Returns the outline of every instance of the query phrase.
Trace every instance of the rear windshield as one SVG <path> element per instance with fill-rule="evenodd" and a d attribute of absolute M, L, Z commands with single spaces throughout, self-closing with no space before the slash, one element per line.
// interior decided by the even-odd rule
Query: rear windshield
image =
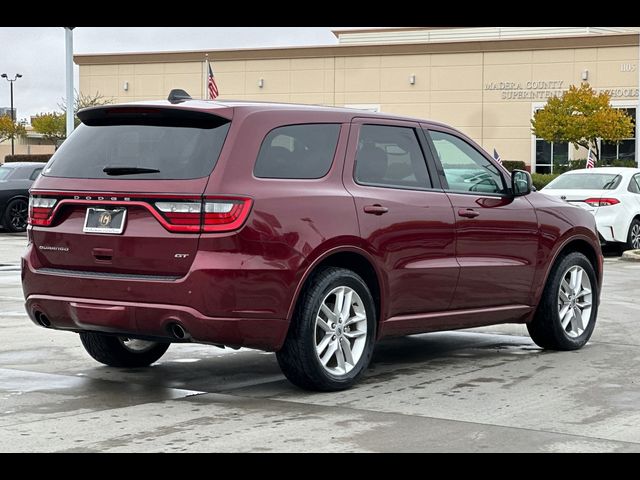
<path fill-rule="evenodd" d="M 155 123 L 144 118 L 137 120 L 128 117 L 125 121 L 116 117 L 111 121 L 96 121 L 89 125 L 81 124 L 56 152 L 43 172 L 45 176 L 72 178 L 100 179 L 107 178 L 146 179 L 192 179 L 208 176 L 214 168 L 225 140 L 230 124 L 228 120 L 211 116 L 216 120 L 200 123 L 191 121 L 187 122 L 180 119 L 173 120 L 164 118 Z M 108 171 L 121 170 L 119 175 L 109 175 L 104 171 L 105 167 Z M 126 175 L 121 173 L 123 168 L 131 169 Z M 148 172 L 137 173 L 136 169 L 149 170 Z"/>
<path fill-rule="evenodd" d="M 587 173 L 589 174 L 569 174 L 560 176 L 545 187 L 545 189 L 570 189 L 601 190 L 615 190 L 619 185 L 622 179 L 621 175 L 609 174 Z"/>

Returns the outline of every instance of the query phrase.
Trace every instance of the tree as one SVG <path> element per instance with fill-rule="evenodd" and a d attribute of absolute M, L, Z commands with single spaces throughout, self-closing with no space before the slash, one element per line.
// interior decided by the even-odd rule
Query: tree
<path fill-rule="evenodd" d="M 38 133 L 42 134 L 45 140 L 56 146 L 57 142 L 66 138 L 66 117 L 65 113 L 53 112 L 51 113 L 45 113 L 37 115 L 32 119 L 32 128 Z"/>
<path fill-rule="evenodd" d="M 66 105 L 63 98 L 62 102 L 57 105 L 62 110 L 58 112 L 44 113 L 37 115 L 32 121 L 32 125 L 35 131 L 43 135 L 46 141 L 50 142 L 55 145 L 60 141 L 66 139 Z M 77 126 L 81 123 L 77 116 L 77 112 L 84 108 L 114 103 L 112 99 L 104 97 L 97 92 L 95 95 L 87 95 L 77 92 L 74 101 L 74 125 Z"/>
<path fill-rule="evenodd" d="M 560 97 L 551 97 L 544 108 L 536 112 L 532 121 L 532 130 L 536 137 L 552 142 L 568 142 L 573 143 L 576 149 L 581 146 L 594 152 L 596 159 L 600 159 L 600 151 L 598 147 L 598 139 L 611 142 L 618 142 L 633 135 L 633 126 L 632 119 L 623 110 L 612 108 L 610 104 L 610 96 L 607 92 L 596 93 L 588 83 L 584 83 L 579 87 L 573 86 Z"/>
<path fill-rule="evenodd" d="M 21 136 L 25 136 L 26 132 L 24 125 L 13 121 L 10 115 L 6 115 L 4 116 L 0 116 L 0 142 Z"/>
<path fill-rule="evenodd" d="M 105 97 L 98 92 L 94 95 L 89 94 L 85 94 L 76 90 L 75 92 L 74 107 L 74 122 L 75 126 L 79 125 L 80 121 L 77 116 L 78 111 L 85 108 L 109 104 L 113 104 L 113 99 Z M 58 103 L 58 107 L 62 112 L 66 112 L 66 99 L 62 98 L 61 102 Z"/>

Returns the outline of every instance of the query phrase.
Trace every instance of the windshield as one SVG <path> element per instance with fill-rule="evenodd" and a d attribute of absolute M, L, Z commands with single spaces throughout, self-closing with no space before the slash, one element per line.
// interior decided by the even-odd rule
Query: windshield
<path fill-rule="evenodd" d="M 168 120 L 154 124 L 138 119 L 133 120 L 127 119 L 127 122 L 112 124 L 97 124 L 91 125 L 81 124 L 56 152 L 44 170 L 44 176 L 93 179 L 116 178 L 124 174 L 129 179 L 190 179 L 208 176 L 214 168 L 226 137 L 230 124 L 226 119 L 218 119 L 202 126 L 178 121 Z"/>
<path fill-rule="evenodd" d="M 13 170 L 13 168 L 5 165 L 1 165 L 3 166 L 0 166 L 0 181 L 2 180 L 6 180 Z"/>
<path fill-rule="evenodd" d="M 590 190 L 613 190 L 618 187 L 622 179 L 621 175 L 614 174 L 594 173 L 586 173 L 584 174 L 568 174 L 562 175 L 547 185 L 544 189 L 564 189 L 569 190 L 573 189 Z"/>

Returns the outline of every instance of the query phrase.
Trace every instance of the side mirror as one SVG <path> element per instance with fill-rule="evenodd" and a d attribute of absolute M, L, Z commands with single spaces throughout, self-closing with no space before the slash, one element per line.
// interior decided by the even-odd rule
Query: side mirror
<path fill-rule="evenodd" d="M 523 196 L 527 195 L 532 192 L 532 180 L 531 176 L 527 171 L 519 170 L 513 170 L 512 175 L 512 181 L 511 188 L 513 196 Z"/>

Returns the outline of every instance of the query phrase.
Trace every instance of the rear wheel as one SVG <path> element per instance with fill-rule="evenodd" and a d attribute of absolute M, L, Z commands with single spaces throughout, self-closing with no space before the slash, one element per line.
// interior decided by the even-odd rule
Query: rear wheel
<path fill-rule="evenodd" d="M 323 391 L 336 391 L 351 387 L 365 371 L 371 359 L 375 340 L 376 314 L 373 298 L 365 282 L 355 272 L 338 268 L 328 268 L 313 276 L 302 294 L 284 346 L 277 354 L 278 363 L 286 377 L 294 384 L 304 389 Z"/>
<path fill-rule="evenodd" d="M 28 218 L 28 204 L 26 200 L 22 199 L 15 199 L 8 203 L 4 214 L 3 223 L 4 228 L 10 232 L 22 232 L 26 230 Z"/>
<path fill-rule="evenodd" d="M 80 332 L 80 339 L 85 349 L 95 360 L 108 366 L 125 368 L 146 367 L 157 361 L 166 351 L 169 347 L 170 343 L 163 343 L 102 334 L 93 332 Z"/>
<path fill-rule="evenodd" d="M 624 246 L 626 250 L 635 250 L 640 249 L 640 219 L 634 218 L 630 226 L 628 234 L 627 242 Z"/>
<path fill-rule="evenodd" d="M 554 350 L 575 350 L 584 346 L 592 335 L 596 321 L 598 306 L 597 278 L 593 267 L 589 261 L 582 253 L 572 252 L 559 260 L 553 268 L 546 285 L 537 311 L 534 320 L 526 326 L 535 343 L 542 348 Z"/>

